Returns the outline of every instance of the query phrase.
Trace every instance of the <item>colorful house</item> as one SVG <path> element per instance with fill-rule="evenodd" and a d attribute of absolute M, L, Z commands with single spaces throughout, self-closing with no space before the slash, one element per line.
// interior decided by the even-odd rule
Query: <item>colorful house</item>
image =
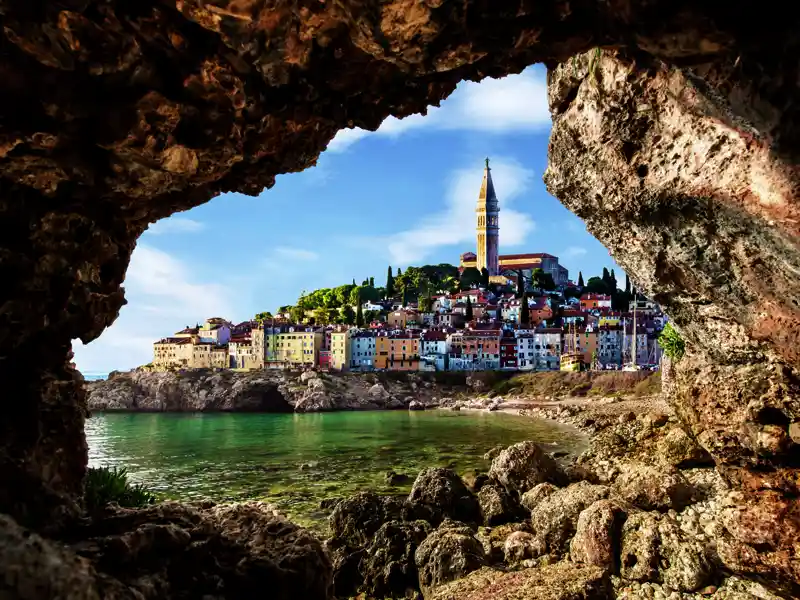
<path fill-rule="evenodd" d="M 581 310 L 589 310 L 601 308 L 606 308 L 611 309 L 611 296 L 609 295 L 592 293 L 586 293 L 581 296 L 580 301 Z"/>
<path fill-rule="evenodd" d="M 376 337 L 376 331 L 358 331 L 351 336 L 350 370 L 365 371 L 372 371 L 375 367 Z"/>
<path fill-rule="evenodd" d="M 419 369 L 419 339 L 406 332 L 381 333 L 376 337 L 375 368 L 396 371 L 415 371 Z"/>
<path fill-rule="evenodd" d="M 349 369 L 350 365 L 350 354 L 351 350 L 350 335 L 350 331 L 331 332 L 330 369 L 338 371 L 345 371 Z"/>

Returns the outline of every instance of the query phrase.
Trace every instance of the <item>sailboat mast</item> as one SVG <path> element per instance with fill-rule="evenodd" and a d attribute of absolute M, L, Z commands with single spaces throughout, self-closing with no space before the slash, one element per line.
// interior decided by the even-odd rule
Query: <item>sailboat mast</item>
<path fill-rule="evenodd" d="M 632 363 L 635 367 L 637 363 L 637 350 L 636 311 L 637 306 L 638 302 L 636 298 L 636 294 L 634 290 L 634 301 L 633 320 L 632 343 Z"/>

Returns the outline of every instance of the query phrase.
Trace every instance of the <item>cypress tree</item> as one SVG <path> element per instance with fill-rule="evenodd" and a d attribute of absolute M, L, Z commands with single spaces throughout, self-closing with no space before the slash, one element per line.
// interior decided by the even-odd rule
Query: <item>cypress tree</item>
<path fill-rule="evenodd" d="M 473 310 L 471 302 L 470 296 L 467 296 L 467 300 L 465 312 L 465 318 L 467 322 L 469 322 L 473 320 Z"/>
<path fill-rule="evenodd" d="M 402 303 L 403 307 L 407 306 L 409 301 L 408 294 L 408 290 L 407 286 L 403 286 L 402 299 Z"/>
<path fill-rule="evenodd" d="M 582 272 L 583 271 L 579 271 L 579 275 L 577 285 L 582 288 L 585 286 L 583 277 Z"/>
<path fill-rule="evenodd" d="M 525 288 L 523 274 L 522 269 L 517 272 L 517 286 L 516 295 L 519 299 L 524 294 Z"/>
<path fill-rule="evenodd" d="M 354 278 L 353 277 L 352 284 L 354 286 L 356 286 L 356 282 Z"/>
<path fill-rule="evenodd" d="M 605 267 L 603 268 L 602 279 L 603 283 L 605 283 L 607 287 L 608 286 L 610 279 L 610 274 L 607 268 Z"/>
<path fill-rule="evenodd" d="M 398 266 L 397 273 L 397 277 L 399 278 L 402 274 L 401 268 L 399 267 Z"/>
<path fill-rule="evenodd" d="M 364 326 L 364 318 L 362 305 L 360 301 L 357 306 L 356 313 L 356 326 L 360 328 Z"/>
<path fill-rule="evenodd" d="M 614 270 L 612 267 L 610 274 L 611 288 L 611 292 L 612 294 L 616 293 L 617 289 L 617 282 Z"/>
<path fill-rule="evenodd" d="M 387 272 L 387 279 L 385 291 L 385 299 L 391 299 L 394 295 L 394 279 L 392 273 L 392 268 L 390 265 Z"/>
<path fill-rule="evenodd" d="M 374 277 L 370 277 L 369 280 L 369 286 L 374 288 Z"/>
<path fill-rule="evenodd" d="M 488 269 L 484 267 L 481 271 L 481 284 L 484 289 L 488 289 L 489 283 L 489 279 L 490 275 Z"/>
<path fill-rule="evenodd" d="M 519 315 L 519 322 L 520 326 L 528 326 L 530 322 L 530 310 L 529 308 L 527 292 L 524 292 L 521 299 L 521 305 Z"/>
<path fill-rule="evenodd" d="M 625 291 L 626 295 L 630 295 L 631 293 L 631 285 L 629 277 L 627 273 L 626 272 L 625 285 Z"/>

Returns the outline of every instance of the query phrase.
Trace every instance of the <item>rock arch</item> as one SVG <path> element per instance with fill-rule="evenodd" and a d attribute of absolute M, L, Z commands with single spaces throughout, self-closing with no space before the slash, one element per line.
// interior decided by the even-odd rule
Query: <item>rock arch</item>
<path fill-rule="evenodd" d="M 800 18 L 754 3 L 640 1 L 416 0 L 317 2 L 238 0 L 138 2 L 123 0 L 63 0 L 47 3 L 0 0 L 0 82 L 0 378 L 6 384 L 0 434 L 0 510 L 37 529 L 53 526 L 75 510 L 86 462 L 83 385 L 69 364 L 71 339 L 93 340 L 114 320 L 125 299 L 121 286 L 135 241 L 149 223 L 230 190 L 257 194 L 279 174 L 308 168 L 340 127 L 376 128 L 387 115 L 406 116 L 446 97 L 459 81 L 514 73 L 535 62 L 547 63 L 554 124 L 547 184 L 581 218 L 641 286 L 658 297 L 689 340 L 692 350 L 673 369 L 671 396 L 686 425 L 715 456 L 733 484 L 751 499 L 732 508 L 730 529 L 740 533 L 729 563 L 786 581 L 800 581 L 793 542 L 798 532 L 798 309 L 798 162 L 800 134 L 798 91 Z"/>

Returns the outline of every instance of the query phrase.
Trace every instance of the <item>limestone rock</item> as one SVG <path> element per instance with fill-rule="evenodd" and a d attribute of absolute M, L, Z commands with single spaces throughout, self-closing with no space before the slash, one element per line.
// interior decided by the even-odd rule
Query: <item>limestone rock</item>
<path fill-rule="evenodd" d="M 524 560 L 536 558 L 544 554 L 546 550 L 541 539 L 528 532 L 522 531 L 511 532 L 506 538 L 503 547 L 504 560 L 508 565 L 513 566 L 521 564 Z"/>
<path fill-rule="evenodd" d="M 368 396 L 373 399 L 389 400 L 390 395 L 383 385 L 379 383 L 375 383 L 375 384 L 371 386 L 368 392 Z"/>
<path fill-rule="evenodd" d="M 336 504 L 329 518 L 329 522 L 333 538 L 340 544 L 352 548 L 359 548 L 371 543 L 374 535 L 383 524 L 391 520 L 401 519 L 403 515 L 403 503 L 396 498 L 379 496 L 371 492 L 362 492 L 340 501 Z"/>
<path fill-rule="evenodd" d="M 691 486 L 681 474 L 675 471 L 671 472 L 636 463 L 628 463 L 613 485 L 614 492 L 626 501 L 645 510 L 667 510 L 671 508 L 680 510 L 690 502 L 694 492 Z"/>
<path fill-rule="evenodd" d="M 436 468 L 429 468 L 420 472 L 413 485 L 407 501 L 415 517 L 424 519 L 435 525 L 440 524 L 446 517 L 465 522 L 480 522 L 480 508 L 476 499 L 458 475 L 448 469 Z"/>
<path fill-rule="evenodd" d="M 699 445 L 680 427 L 673 427 L 657 444 L 657 457 L 664 465 L 675 467 L 679 469 L 713 464 L 713 459 L 709 453 Z"/>
<path fill-rule="evenodd" d="M 562 553 L 567 551 L 569 542 L 575 533 L 580 513 L 595 502 L 606 498 L 609 494 L 609 489 L 605 486 L 590 484 L 586 482 L 579 482 L 553 492 L 536 505 L 531 514 L 531 524 L 537 538 L 541 552 Z"/>
<path fill-rule="evenodd" d="M 521 507 L 505 488 L 499 484 L 490 482 L 481 486 L 477 494 L 477 498 L 483 518 L 483 523 L 490 526 L 498 525 L 515 520 L 521 516 Z"/>
<path fill-rule="evenodd" d="M 416 550 L 415 557 L 415 562 L 419 572 L 419 581 L 421 589 L 427 598 L 430 589 L 453 580 L 461 578 L 468 573 L 484 566 L 486 561 L 482 545 L 474 536 L 469 528 L 439 528 L 425 539 Z"/>
<path fill-rule="evenodd" d="M 417 548 L 431 532 L 431 526 L 425 521 L 406 522 L 396 521 L 388 521 L 377 531 L 362 560 L 360 568 L 364 581 L 359 589 L 369 597 L 384 598 L 405 597 L 419 588 L 419 579 L 414 557 Z"/>
<path fill-rule="evenodd" d="M 628 514 L 616 502 L 609 500 L 598 500 L 580 513 L 577 524 L 575 534 L 570 544 L 570 556 L 573 561 L 596 566 L 608 571 L 614 571 L 618 562 L 621 539 L 621 528 Z"/>
<path fill-rule="evenodd" d="M 441 586 L 425 597 L 427 600 L 605 600 L 610 597 L 611 587 L 608 579 L 601 569 L 563 562 L 556 564 L 507 573 L 486 568 L 473 572 L 463 579 Z"/>
<path fill-rule="evenodd" d="M 556 486 L 547 482 L 538 484 L 523 494 L 521 498 L 521 505 L 529 511 L 532 511 L 541 501 L 554 492 L 558 490 Z"/>
<path fill-rule="evenodd" d="M 408 409 L 411 411 L 418 411 L 425 410 L 425 405 L 415 400 L 411 400 L 408 404 Z"/>
<path fill-rule="evenodd" d="M 480 527 L 474 536 L 481 542 L 488 561 L 491 563 L 501 563 L 505 558 L 505 543 L 509 536 L 517 531 L 531 533 L 531 529 L 529 523 L 525 522 L 519 523 L 511 523 L 493 527 Z"/>
<path fill-rule="evenodd" d="M 489 473 L 489 477 L 501 483 L 509 492 L 521 495 L 539 483 L 548 482 L 560 484 L 565 482 L 565 477 L 555 460 L 543 451 L 535 442 L 526 441 L 511 446 L 502 451 L 497 457 L 493 459 Z"/>
<path fill-rule="evenodd" d="M 319 379 L 319 374 L 315 371 L 311 370 L 307 370 L 302 373 L 300 377 L 300 380 L 305 383 L 313 379 Z"/>

